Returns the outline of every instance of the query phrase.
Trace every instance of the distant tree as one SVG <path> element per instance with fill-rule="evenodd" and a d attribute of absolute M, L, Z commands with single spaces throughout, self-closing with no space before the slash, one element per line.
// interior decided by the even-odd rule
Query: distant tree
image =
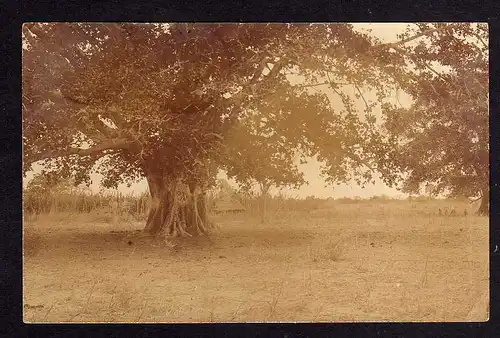
<path fill-rule="evenodd" d="M 435 185 L 430 183 L 426 183 L 425 188 L 425 192 L 426 196 L 430 198 L 436 195 L 436 190 L 437 190 Z"/>
<path fill-rule="evenodd" d="M 254 134 L 250 133 L 249 128 L 242 123 L 233 129 L 227 137 L 228 146 L 226 147 L 225 160 L 222 161 L 222 168 L 227 170 L 227 175 L 237 181 L 242 189 L 247 191 L 252 189 L 257 184 L 262 195 L 267 194 L 272 186 L 279 187 L 289 186 L 292 187 L 298 187 L 304 182 L 303 178 L 303 174 L 299 171 L 294 162 L 294 148 L 288 144 L 277 134 L 265 137 L 261 131 L 256 131 Z"/>
<path fill-rule="evenodd" d="M 227 175 L 238 182 L 241 191 L 245 194 L 258 189 L 262 220 L 266 219 L 267 205 L 270 189 L 274 187 L 278 188 L 289 187 L 296 188 L 304 183 L 303 175 L 299 170 L 294 162 L 295 148 L 298 144 L 293 144 L 284 137 L 282 133 L 278 133 L 270 127 L 266 117 L 255 115 L 240 122 L 227 136 L 227 145 L 221 167 L 226 170 Z"/>
<path fill-rule="evenodd" d="M 393 147 L 386 147 L 381 158 L 389 163 L 388 170 L 402 173 L 403 190 L 410 193 L 418 193 L 421 185 L 426 183 L 435 185 L 434 194 L 445 193 L 451 196 L 483 197 L 477 214 L 488 215 L 489 195 L 488 73 L 488 27 L 484 24 L 418 24 L 401 36 L 402 43 L 386 46 L 409 60 L 413 66 L 413 70 L 408 73 L 407 82 L 400 81 L 401 87 L 415 99 L 413 105 L 409 108 L 388 104 L 384 105 L 386 141 Z M 421 35 L 419 43 L 403 43 L 411 36 L 418 36 L 423 32 L 433 32 L 429 34 Z"/>
<path fill-rule="evenodd" d="M 216 186 L 216 192 L 220 194 L 228 194 L 228 195 L 236 193 L 235 192 L 235 190 L 226 179 L 217 179 Z"/>

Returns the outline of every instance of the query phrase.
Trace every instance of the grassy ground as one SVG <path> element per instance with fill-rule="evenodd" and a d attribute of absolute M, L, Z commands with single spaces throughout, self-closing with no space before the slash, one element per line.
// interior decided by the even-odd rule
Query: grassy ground
<path fill-rule="evenodd" d="M 412 202 L 406 201 L 377 201 L 346 204 L 330 201 L 311 211 L 282 211 L 269 214 L 266 223 L 249 214 L 213 216 L 221 228 L 209 238 L 199 238 L 166 243 L 153 241 L 133 232 L 142 228 L 141 222 L 112 219 L 103 222 L 84 214 L 58 214 L 25 221 L 24 233 L 24 322 L 253 322 L 276 321 L 334 322 L 352 321 L 487 321 L 488 269 L 488 218 L 470 215 L 474 206 L 453 202 L 460 217 L 438 216 L 438 208 L 453 206 L 449 201 Z M 469 211 L 469 216 L 462 216 L 465 208 Z"/>

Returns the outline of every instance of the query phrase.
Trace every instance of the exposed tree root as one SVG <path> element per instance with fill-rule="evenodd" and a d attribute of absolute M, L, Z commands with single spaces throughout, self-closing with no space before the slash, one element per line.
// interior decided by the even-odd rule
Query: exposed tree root
<path fill-rule="evenodd" d="M 205 195 L 201 193 L 198 188 L 191 191 L 187 185 L 178 180 L 155 190 L 163 192 L 158 196 L 153 196 L 153 201 L 145 230 L 151 234 L 158 237 L 162 236 L 167 237 L 189 237 L 207 234 L 210 230 L 214 229 L 213 224 L 208 220 Z"/>

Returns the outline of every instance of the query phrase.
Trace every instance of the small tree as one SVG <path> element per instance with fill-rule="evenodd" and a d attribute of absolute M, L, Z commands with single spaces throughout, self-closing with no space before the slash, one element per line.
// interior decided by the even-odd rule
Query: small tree
<path fill-rule="evenodd" d="M 303 175 L 298 169 L 294 160 L 294 149 L 297 145 L 291 144 L 283 135 L 277 133 L 264 122 L 268 118 L 255 116 L 242 122 L 228 135 L 228 145 L 225 150 L 225 154 L 223 164 L 229 177 L 237 181 L 242 192 L 249 192 L 257 186 L 260 194 L 259 198 L 261 206 L 262 222 L 266 216 L 267 204 L 270 188 L 275 187 L 281 188 L 286 186 L 293 187 L 298 187 L 304 183 Z"/>

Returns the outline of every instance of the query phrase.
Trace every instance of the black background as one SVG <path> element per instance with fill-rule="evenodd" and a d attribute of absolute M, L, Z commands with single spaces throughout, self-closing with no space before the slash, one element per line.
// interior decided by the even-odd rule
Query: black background
<path fill-rule="evenodd" d="M 455 337 L 500 337 L 500 291 L 500 247 L 499 162 L 498 114 L 500 89 L 499 56 L 500 6 L 494 1 L 435 1 L 431 2 L 387 1 L 332 1 L 326 2 L 304 1 L 277 1 L 249 2 L 225 0 L 221 1 L 198 1 L 191 3 L 183 1 L 74 1 L 26 1 L 22 2 L 5 0 L 0 3 L 0 39 L 2 51 L 0 58 L 0 177 L 3 181 L 0 187 L 0 311 L 0 337 L 59 336 L 77 337 L 82 336 L 134 337 L 147 336 L 222 336 L 323 337 L 328 336 Z M 485 323 L 384 323 L 320 324 L 129 324 L 23 324 L 22 319 L 22 222 L 21 125 L 21 24 L 29 21 L 98 21 L 172 22 L 364 22 L 455 21 L 475 21 L 488 22 L 490 26 L 490 169 L 491 174 L 490 223 L 490 272 L 491 300 L 490 321 Z"/>

